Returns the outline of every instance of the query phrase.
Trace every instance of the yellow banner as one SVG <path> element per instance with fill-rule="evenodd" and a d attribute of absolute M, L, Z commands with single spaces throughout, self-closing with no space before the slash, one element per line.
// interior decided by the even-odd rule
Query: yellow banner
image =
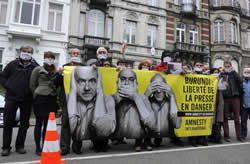
<path fill-rule="evenodd" d="M 190 74 L 184 75 L 167 75 L 163 73 L 153 71 L 133 70 L 136 72 L 138 83 L 138 90 L 140 94 L 144 94 L 148 86 L 153 75 L 159 73 L 166 79 L 167 83 L 172 89 L 176 97 L 177 105 L 179 109 L 178 116 L 182 118 L 182 123 L 181 128 L 175 130 L 175 134 L 179 137 L 195 136 L 210 135 L 212 127 L 215 104 L 217 91 L 217 79 L 215 76 L 203 75 L 194 75 Z M 105 95 L 115 94 L 117 90 L 117 84 L 118 72 L 113 68 L 99 68 L 102 76 L 102 81 Z M 70 91 L 70 78 L 71 72 L 74 67 L 70 66 L 68 67 L 64 67 L 64 79 L 65 91 L 67 95 Z"/>

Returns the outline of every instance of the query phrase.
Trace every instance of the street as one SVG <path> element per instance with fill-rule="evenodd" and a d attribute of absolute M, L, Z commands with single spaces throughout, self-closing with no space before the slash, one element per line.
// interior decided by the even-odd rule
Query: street
<path fill-rule="evenodd" d="M 133 140 L 126 140 L 129 144 L 123 145 L 114 146 L 110 144 L 111 148 L 108 152 L 102 153 L 96 153 L 90 150 L 91 145 L 89 141 L 84 141 L 83 148 L 83 155 L 78 155 L 71 153 L 67 156 L 63 156 L 62 159 L 69 164 L 87 163 L 90 164 L 161 164 L 165 163 L 170 164 L 179 164 L 183 163 L 188 164 L 245 164 L 249 162 L 250 158 L 249 154 L 250 150 L 250 139 L 243 143 L 236 140 L 233 121 L 230 121 L 230 133 L 232 138 L 232 142 L 228 143 L 219 144 L 215 144 L 209 143 L 209 146 L 193 147 L 189 145 L 187 138 L 183 138 L 185 146 L 181 147 L 176 146 L 169 142 L 169 139 L 165 138 L 162 146 L 151 151 L 135 152 L 133 146 Z M 16 148 L 12 148 L 12 152 L 10 156 L 0 158 L 0 163 L 15 164 L 25 164 L 30 163 L 39 162 L 41 157 L 37 156 L 35 153 L 35 145 L 33 139 L 33 125 L 29 129 L 26 141 L 26 146 L 27 154 L 23 155 L 20 155 L 14 152 Z M 12 147 L 13 147 L 17 131 L 17 128 L 14 128 L 13 138 L 12 143 Z M 58 126 L 58 132 L 60 132 L 60 126 Z M 0 134 L 2 134 L 2 128 L 0 128 Z M 0 143 L 2 146 L 2 137 Z"/>

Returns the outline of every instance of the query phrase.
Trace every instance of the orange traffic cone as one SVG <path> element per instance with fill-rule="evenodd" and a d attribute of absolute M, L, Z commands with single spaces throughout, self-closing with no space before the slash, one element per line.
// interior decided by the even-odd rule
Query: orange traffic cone
<path fill-rule="evenodd" d="M 53 112 L 52 111 L 49 115 L 49 119 L 48 121 L 46 133 L 45 137 L 45 141 L 44 142 L 42 154 L 41 161 L 40 163 L 34 163 L 37 164 L 67 164 L 63 161 L 61 161 L 60 151 L 59 146 L 57 130 L 56 125 L 55 113 Z"/>

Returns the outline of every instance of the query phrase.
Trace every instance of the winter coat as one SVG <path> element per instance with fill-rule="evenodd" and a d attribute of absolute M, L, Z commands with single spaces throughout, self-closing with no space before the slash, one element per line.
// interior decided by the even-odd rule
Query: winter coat
<path fill-rule="evenodd" d="M 246 78 L 243 82 L 243 107 L 246 108 L 250 108 L 250 80 L 246 80 Z"/>
<path fill-rule="evenodd" d="M 223 79 L 227 81 L 228 85 L 226 89 L 226 90 L 223 91 L 223 95 L 225 99 L 226 98 L 238 97 L 242 96 L 242 81 L 238 73 L 234 71 L 230 71 L 232 72 L 224 72 L 220 74 L 222 75 L 220 75 Z"/>
<path fill-rule="evenodd" d="M 6 93 L 5 97 L 7 100 L 22 101 L 32 101 L 32 93 L 29 86 L 31 74 L 33 70 L 38 65 L 37 63 L 33 58 L 29 64 L 24 65 L 21 59 L 17 58 L 9 63 L 0 74 L 0 84 L 7 90 Z"/>
<path fill-rule="evenodd" d="M 48 96 L 56 96 L 57 92 L 56 91 L 58 76 L 58 74 L 54 73 L 53 75 L 49 75 L 48 71 L 42 66 L 38 66 L 40 67 L 36 67 L 33 71 L 30 80 L 30 88 L 32 91 L 34 99 L 37 95 Z"/>

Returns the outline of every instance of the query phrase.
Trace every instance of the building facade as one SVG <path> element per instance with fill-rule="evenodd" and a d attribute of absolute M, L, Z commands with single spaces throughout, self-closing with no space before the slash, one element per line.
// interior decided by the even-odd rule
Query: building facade
<path fill-rule="evenodd" d="M 70 7 L 70 0 L 0 0 L 0 63 L 4 66 L 16 58 L 19 54 L 19 48 L 23 45 L 28 45 L 34 48 L 34 54 L 33 56 L 39 64 L 43 64 L 44 52 L 49 51 L 53 51 L 56 55 L 56 64 L 59 65 L 64 64 L 66 60 L 65 54 L 67 54 L 68 32 L 68 27 Z"/>
<path fill-rule="evenodd" d="M 250 67 L 250 0 L 210 0 L 211 26 L 211 47 L 212 65 L 215 67 L 219 67 L 223 66 L 223 60 L 231 60 L 234 68 L 237 72 L 242 73 L 243 68 Z"/>
<path fill-rule="evenodd" d="M 87 61 L 92 58 L 96 58 L 96 51 L 98 47 L 102 46 L 107 48 L 114 64 L 116 64 L 117 60 L 122 59 L 122 50 L 123 42 L 125 39 L 127 43 L 126 54 L 126 59 L 129 64 L 135 68 L 136 68 L 140 61 L 145 58 L 151 58 L 155 64 L 160 62 L 161 53 L 165 50 L 166 46 L 166 1 L 152 0 L 84 0 L 72 0 L 70 21 L 69 42 L 69 47 L 78 47 L 82 49 L 86 60 Z"/>

